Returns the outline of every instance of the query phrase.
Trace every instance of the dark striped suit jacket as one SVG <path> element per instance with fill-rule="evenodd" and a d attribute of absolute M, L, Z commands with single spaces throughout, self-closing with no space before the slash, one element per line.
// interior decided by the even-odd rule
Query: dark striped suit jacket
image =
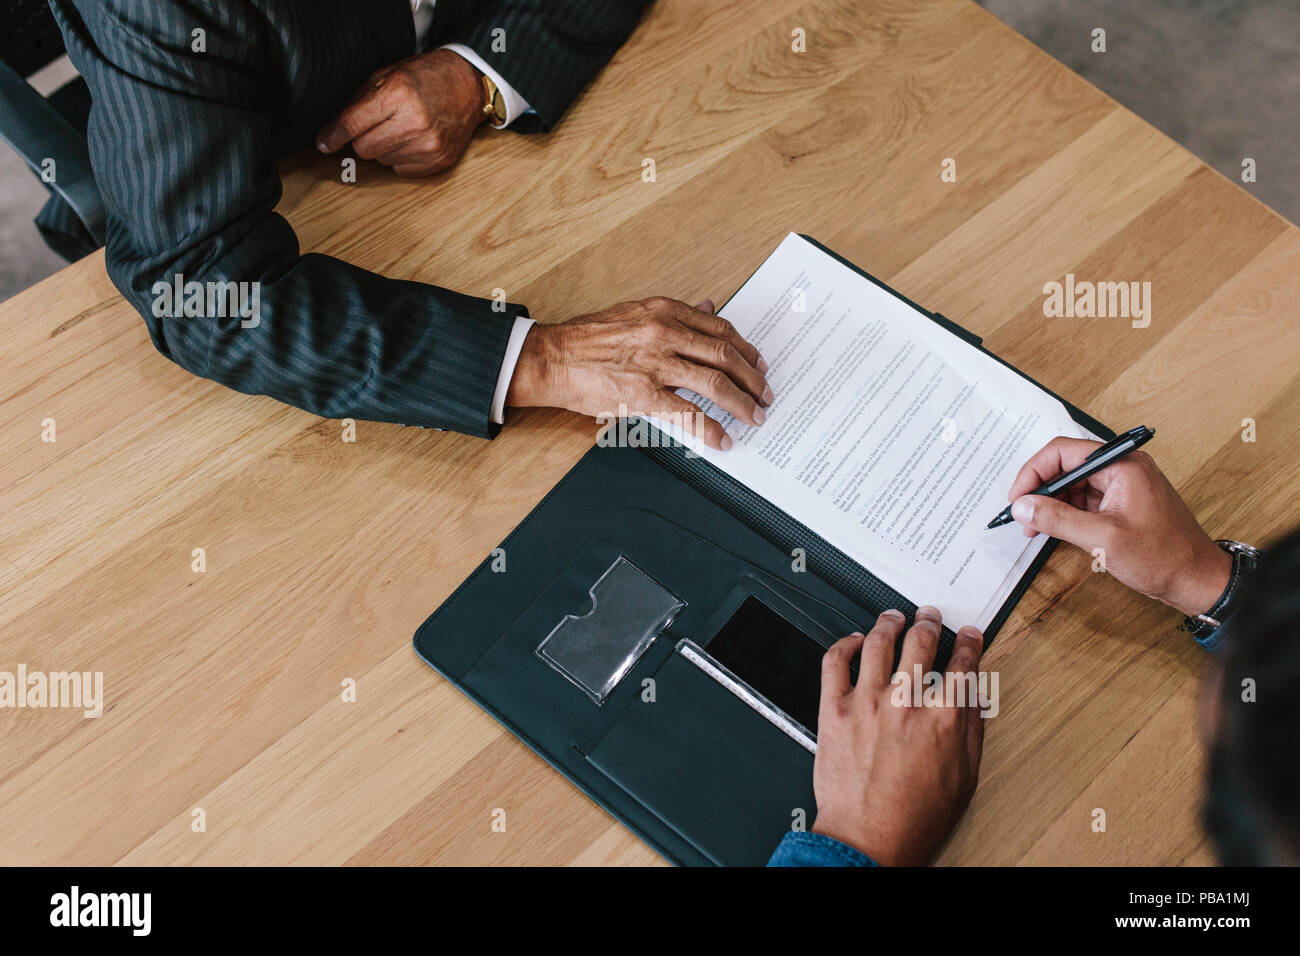
<path fill-rule="evenodd" d="M 157 350 L 186 369 L 242 392 L 264 394 L 325 417 L 348 417 L 446 428 L 491 437 L 490 406 L 511 327 L 522 306 L 492 311 L 491 302 L 417 282 L 388 279 L 323 254 L 302 255 L 289 223 L 272 211 L 282 193 L 274 160 L 311 144 L 313 135 L 355 93 L 373 70 L 416 52 L 409 0 L 50 0 L 71 57 L 90 87 L 93 101 L 88 133 L 92 162 L 108 213 L 107 268 L 113 283 L 143 315 Z M 438 0 L 427 43 L 465 42 L 510 82 L 538 113 L 511 126 L 537 131 L 549 128 L 636 26 L 643 0 Z M 251 328 L 238 317 L 155 317 L 154 284 L 180 273 L 186 281 L 260 282 L 260 322 Z M 506 51 L 492 51 L 492 31 L 505 29 Z M 195 29 L 204 30 L 204 52 L 192 50 Z"/>

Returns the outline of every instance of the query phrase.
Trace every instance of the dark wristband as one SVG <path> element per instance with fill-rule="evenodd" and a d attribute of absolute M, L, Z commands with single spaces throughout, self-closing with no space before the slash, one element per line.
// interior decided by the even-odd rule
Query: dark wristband
<path fill-rule="evenodd" d="M 1259 549 L 1239 541 L 1221 539 L 1215 543 L 1232 557 L 1232 567 L 1229 581 L 1223 593 L 1213 606 L 1204 613 L 1184 618 L 1184 626 L 1197 640 L 1204 641 L 1220 629 L 1236 609 L 1243 582 L 1254 572 L 1262 553 Z"/>

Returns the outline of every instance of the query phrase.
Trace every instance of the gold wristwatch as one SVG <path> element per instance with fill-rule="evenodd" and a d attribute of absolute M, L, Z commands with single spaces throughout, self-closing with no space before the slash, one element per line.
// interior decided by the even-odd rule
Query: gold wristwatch
<path fill-rule="evenodd" d="M 506 118 L 506 110 L 503 96 L 497 86 L 490 77 L 485 74 L 480 74 L 486 97 L 486 101 L 482 109 L 490 124 L 496 127 L 504 125 Z"/>

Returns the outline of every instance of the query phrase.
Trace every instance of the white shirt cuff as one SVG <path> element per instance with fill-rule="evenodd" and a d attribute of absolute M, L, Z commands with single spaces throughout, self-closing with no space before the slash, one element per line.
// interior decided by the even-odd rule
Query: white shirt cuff
<path fill-rule="evenodd" d="M 514 326 L 509 337 L 490 411 L 490 421 L 495 424 L 503 424 L 504 420 L 505 399 L 525 340 L 534 322 L 532 318 L 516 317 Z"/>
<path fill-rule="evenodd" d="M 490 66 L 471 48 L 464 44 L 454 43 L 444 45 L 438 48 L 450 50 L 465 59 L 482 73 L 490 78 L 500 91 L 504 102 L 506 118 L 502 125 L 492 124 L 495 128 L 506 128 L 519 116 L 531 111 L 530 105 Z"/>

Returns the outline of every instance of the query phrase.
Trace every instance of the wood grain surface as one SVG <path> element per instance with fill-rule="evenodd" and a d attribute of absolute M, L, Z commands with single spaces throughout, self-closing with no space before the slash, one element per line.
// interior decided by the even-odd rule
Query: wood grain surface
<path fill-rule="evenodd" d="M 337 157 L 297 156 L 284 163 L 286 214 L 307 250 L 329 253 L 378 271 L 488 297 L 498 287 L 547 322 L 650 294 L 727 298 L 791 229 L 812 235 L 913 298 L 975 330 L 990 348 L 1111 426 L 1156 425 L 1151 451 L 1213 535 L 1264 542 L 1294 522 L 1300 437 L 1300 231 L 971 3 L 825 0 L 663 0 L 550 136 L 482 132 L 455 171 L 414 182 L 362 162 L 357 184 L 341 184 Z M 141 321 L 108 283 L 101 251 L 0 306 L 0 669 L 103 671 L 107 705 L 97 720 L 70 709 L 0 710 L 0 863 L 155 864 L 649 864 L 659 857 L 416 658 L 409 641 L 416 629 L 595 440 L 594 422 L 554 410 L 513 411 L 496 441 L 362 421 L 348 444 L 338 423 L 199 380 L 155 353 Z M 1090 570 L 1090 556 L 1062 547 L 1047 565 L 985 659 L 1000 674 L 1001 712 L 988 729 L 980 791 L 939 862 L 950 864 L 1212 863 L 1198 819 L 1203 763 L 1194 713 L 1208 658 L 1177 626 L 1178 616 Z M 1153 320 L 1044 318 L 1043 285 L 1070 272 L 1090 281 L 1151 281 Z M 941 182 L 941 161 L 956 159 L 957 182 Z M 791 52 L 792 29 L 806 30 L 807 52 Z M 1107 810 L 1107 833 L 1092 832 L 1093 809 Z M 206 549 L 206 572 L 191 571 L 193 548 Z M 506 832 L 492 831 L 493 810 L 507 811 Z M 643 159 L 655 159 L 656 182 L 642 181 Z M 1244 418 L 1256 421 L 1257 441 L 1242 441 Z M 55 419 L 57 441 L 41 441 L 44 420 Z M 341 699 L 346 679 L 356 680 L 356 702 Z"/>

